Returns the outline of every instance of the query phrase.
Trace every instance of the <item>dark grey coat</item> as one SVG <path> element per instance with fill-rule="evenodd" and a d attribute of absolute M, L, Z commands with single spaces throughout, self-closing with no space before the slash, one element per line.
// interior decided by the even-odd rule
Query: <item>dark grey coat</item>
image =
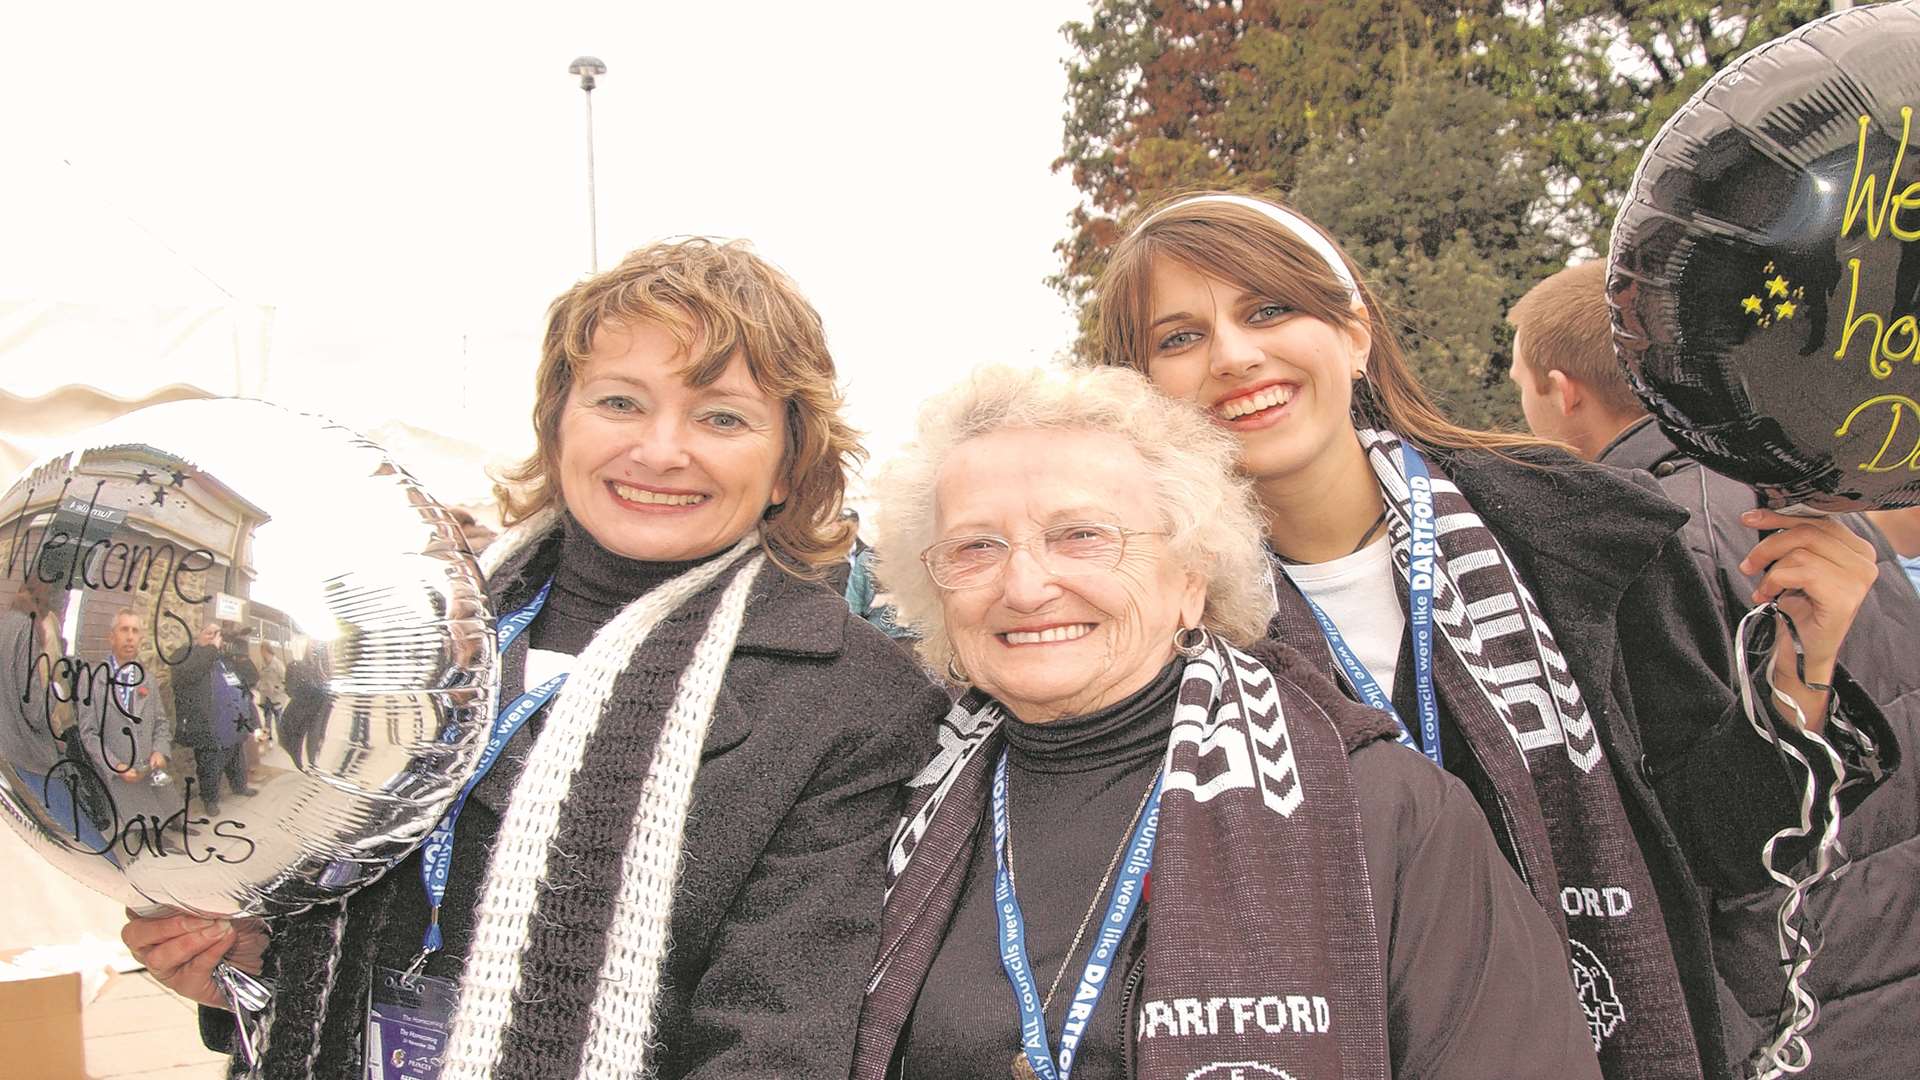
<path fill-rule="evenodd" d="M 1772 833 L 1798 820 L 1798 794 L 1772 746 L 1753 732 L 1731 687 L 1731 642 L 1699 631 L 1719 617 L 1680 534 L 1687 515 L 1660 495 L 1653 481 L 1543 450 L 1528 453 L 1538 464 L 1524 464 L 1481 452 L 1435 452 L 1434 456 L 1498 538 L 1539 602 L 1591 712 L 1661 903 L 1707 1078 L 1727 1080 L 1760 1034 L 1724 996 L 1715 969 L 1708 915 L 1701 888 L 1732 894 L 1750 894 L 1769 883 L 1759 855 Z M 1897 761 L 1898 751 L 1873 703 L 1842 671 L 1835 679 L 1842 708 L 1882 742 L 1886 762 Z M 1467 776 L 1477 794 L 1486 787 Z"/>
<path fill-rule="evenodd" d="M 1844 876 L 1820 892 L 1814 904 L 1826 943 L 1807 980 L 1821 1004 L 1821 1019 L 1812 1034 L 1813 1066 L 1802 1077 L 1905 1078 L 1920 1058 L 1920 952 L 1920 848 L 1920 781 L 1910 768 L 1898 772 L 1842 822 L 1841 841 L 1854 864 Z M 1709 631 L 1729 637 L 1758 579 L 1742 574 L 1737 565 L 1760 537 L 1737 517 L 1758 504 L 1752 488 L 1700 466 L 1677 450 L 1650 419 L 1624 432 L 1599 458 L 1606 464 L 1651 473 L 1668 496 L 1691 514 L 1682 534 L 1725 619 Z M 1863 516 L 1846 514 L 1841 520 L 1876 546 L 1880 573 L 1841 651 L 1840 660 L 1876 702 L 1902 742 L 1911 747 L 1920 737 L 1920 601 L 1886 539 Z M 1716 962 L 1743 1011 L 1759 1022 L 1769 1022 L 1780 1000 L 1783 978 L 1777 963 L 1774 916 L 1782 894 L 1771 888 L 1744 895 L 1716 891 L 1710 908 Z"/>
<path fill-rule="evenodd" d="M 934 725 L 949 703 L 907 655 L 877 630 L 856 618 L 834 592 L 768 567 L 757 580 L 712 719 L 695 782 L 656 1018 L 663 1045 L 648 1061 L 661 1078 L 829 1077 L 848 1073 L 863 974 L 873 961 L 882 900 L 884 847 L 899 811 L 901 784 L 931 757 Z M 416 853 L 348 900 L 347 948 L 327 1002 L 317 1076 L 359 1080 L 367 979 L 376 964 L 404 969 L 419 948 L 427 913 Z M 460 819 L 442 926 L 447 942 L 425 969 L 432 975 L 454 977 L 465 962 L 480 885 L 496 831 L 534 738 L 529 723 L 474 791 Z M 545 578 L 544 553 L 510 563 L 489 583 L 497 611 L 517 610 Z M 203 1009 L 203 1032 L 216 1049 L 229 1050 L 231 1015 Z M 611 701 L 631 696 L 630 671 L 616 681 Z M 338 911 L 331 906 L 295 918 L 311 923 Z M 508 671 L 505 689 L 518 691 L 518 674 Z M 275 950 L 289 929 L 275 927 Z"/>

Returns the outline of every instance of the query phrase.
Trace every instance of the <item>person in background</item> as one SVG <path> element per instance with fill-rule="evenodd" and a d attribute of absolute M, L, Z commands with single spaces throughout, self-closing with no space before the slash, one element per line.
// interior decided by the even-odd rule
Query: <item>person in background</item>
<path fill-rule="evenodd" d="M 853 545 L 844 563 L 837 565 L 824 581 L 828 586 L 840 592 L 854 614 L 875 626 L 893 639 L 911 639 L 911 633 L 899 624 L 893 607 L 883 592 L 874 572 L 875 555 L 873 549 L 859 536 L 860 518 L 855 510 L 849 508 L 843 512 L 843 519 L 856 530 Z"/>
<path fill-rule="evenodd" d="M 287 665 L 280 648 L 272 643 L 262 643 L 262 661 L 259 667 L 259 680 L 255 688 L 255 696 L 258 704 L 262 731 L 277 732 L 288 698 L 286 689 Z"/>
<path fill-rule="evenodd" d="M 1908 507 L 1899 509 L 1871 511 L 1866 515 L 1881 531 L 1897 554 L 1917 592 L 1920 592 L 1920 507 Z"/>
<path fill-rule="evenodd" d="M 1529 437 L 1465 429 L 1446 420 L 1413 377 L 1388 314 L 1335 241 L 1302 216 L 1266 198 L 1207 192 L 1146 207 L 1112 250 L 1096 292 L 1100 361 L 1143 371 L 1167 394 L 1196 404 L 1236 438 L 1265 516 L 1278 611 L 1271 632 L 1363 700 L 1397 712 L 1406 741 L 1473 789 L 1508 858 L 1566 938 L 1571 971 L 1607 1076 L 1732 1076 L 1753 1040 L 1727 1042 L 1699 886 L 1749 893 L 1768 881 L 1761 853 L 1777 831 L 1800 824 L 1802 784 L 1781 766 L 1777 747 L 1748 721 L 1725 642 L 1700 639 L 1693 629 L 1715 618 L 1698 571 L 1676 539 L 1686 514 L 1620 473 L 1580 462 Z M 1756 664 L 1790 697 L 1792 721 L 1762 693 L 1757 708 L 1778 738 L 1797 739 L 1798 723 L 1820 731 L 1837 703 L 1857 729 L 1884 736 L 1884 719 L 1833 659 L 1874 573 L 1864 545 L 1845 530 L 1764 515 L 1758 523 L 1783 529 L 1751 556 L 1774 565 L 1762 585 L 1798 618 L 1807 650 L 1804 684 L 1789 646 Z M 1879 760 L 1862 743 L 1839 739 L 1861 786 L 1839 789 L 1848 806 L 1868 788 Z M 1811 556 L 1845 567 L 1816 579 L 1798 569 Z M 1781 844 L 1780 859 L 1797 860 L 1807 847 Z"/>
<path fill-rule="evenodd" d="M 247 687 L 257 676 L 251 662 L 228 647 L 222 625 L 211 620 L 198 630 L 188 653 L 172 670 L 170 681 L 173 695 L 174 741 L 192 748 L 200 798 L 207 814 L 216 817 L 220 813 L 223 777 L 232 794 L 248 796 L 256 793 L 249 784 L 246 745 L 257 723 Z"/>
<path fill-rule="evenodd" d="M 853 532 L 839 519 L 849 466 L 860 458 L 819 316 L 788 278 L 741 244 L 694 239 L 652 245 L 567 290 L 551 305 L 535 382 L 534 454 L 516 473 L 510 528 L 488 548 L 482 567 L 501 630 L 500 749 L 420 849 L 348 899 L 275 921 L 270 956 L 277 978 L 259 1073 L 277 1080 L 359 1080 L 382 1067 L 381 1035 L 404 1029 L 431 1042 L 442 1080 L 645 1076 L 668 1080 L 847 1076 L 863 970 L 875 956 L 886 840 L 899 812 L 902 783 L 926 760 L 947 700 L 909 658 L 818 581 L 846 556 Z M 202 1036 L 211 1046 L 232 1048 L 235 1022 L 207 975 L 223 955 L 260 967 L 265 933 L 181 917 L 131 920 L 122 937 L 162 983 L 202 1004 Z M 336 678 L 351 678 L 346 650 L 332 656 Z"/>
<path fill-rule="evenodd" d="M 8 755 L 12 761 L 44 776 L 61 754 L 61 738 L 74 723 L 69 691 L 55 673 L 67 653 L 59 622 L 69 594 L 62 578 L 49 582 L 31 571 L 0 609 L 0 724 L 22 752 Z"/>
<path fill-rule="evenodd" d="M 33 568 L 0 608 L 0 767 L 10 767 L 15 774 L 14 785 L 37 799 L 47 816 L 41 823 L 63 837 L 74 837 L 94 850 L 103 846 L 94 823 L 99 819 L 95 786 L 99 782 L 74 729 L 70 689 L 55 675 L 66 652 L 58 621 L 69 597 L 62 574 L 49 581 Z"/>
<path fill-rule="evenodd" d="M 1729 642 L 1739 619 L 1755 602 L 1764 571 L 1750 556 L 1761 535 L 1743 517 L 1759 506 L 1754 489 L 1701 466 L 1670 442 L 1641 406 L 1615 356 L 1604 263 L 1594 261 L 1564 270 L 1537 284 L 1508 315 L 1517 332 L 1511 376 L 1534 434 L 1571 444 L 1585 458 L 1653 476 L 1667 497 L 1690 514 L 1680 534 L 1710 587 L 1719 617 L 1689 628 L 1698 638 Z M 1920 912 L 1920 778 L 1911 767 L 1897 771 L 1841 823 L 1841 843 L 1855 865 L 1821 890 L 1817 904 L 1824 945 L 1808 979 L 1822 1011 L 1811 1036 L 1813 1066 L 1803 1077 L 1892 1079 L 1909 1075 L 1920 1054 L 1920 992 L 1920 920 L 1886 918 L 1888 912 Z M 1910 747 L 1920 738 L 1920 595 L 1910 588 L 1887 535 L 1859 514 L 1836 518 L 1873 549 L 1879 571 L 1838 653 L 1839 660 L 1881 708 L 1899 741 Z M 1766 1025 L 1778 1010 L 1783 984 L 1774 932 L 1780 892 L 1764 887 L 1754 891 L 1715 889 L 1709 906 L 1716 963 L 1744 1013 Z M 1880 520 L 1897 528 L 1912 511 L 1891 511 Z"/>
<path fill-rule="evenodd" d="M 141 658 L 145 635 L 142 619 L 135 611 L 124 609 L 115 614 L 110 628 L 108 665 L 114 704 L 105 711 L 104 729 L 97 739 L 88 734 L 88 748 L 107 771 L 128 782 L 135 782 L 168 765 L 172 753 L 173 726 L 164 695 L 160 691 L 157 665 L 153 657 Z"/>
<path fill-rule="evenodd" d="M 1053 1063 L 1077 1080 L 1218 1076 L 1340 1076 L 1353 1080 L 1569 1080 L 1600 1075 L 1557 933 L 1503 858 L 1465 786 L 1392 740 L 1392 718 L 1346 699 L 1288 647 L 1261 640 L 1273 608 L 1258 517 L 1231 438 L 1130 371 L 986 368 L 925 407 L 916 443 L 879 480 L 882 566 L 926 662 L 968 689 L 942 729 L 943 753 L 915 782 L 908 821 L 896 835 L 880 961 L 862 1014 L 853 1078 L 1032 1078 Z"/>
<path fill-rule="evenodd" d="M 314 765 L 325 735 L 325 719 L 332 700 L 327 688 L 328 680 L 324 663 L 324 645 L 309 642 L 306 655 L 297 657 L 288 664 L 285 679 L 287 703 L 280 717 L 279 734 L 281 746 L 290 757 L 296 769 L 305 769 Z"/>

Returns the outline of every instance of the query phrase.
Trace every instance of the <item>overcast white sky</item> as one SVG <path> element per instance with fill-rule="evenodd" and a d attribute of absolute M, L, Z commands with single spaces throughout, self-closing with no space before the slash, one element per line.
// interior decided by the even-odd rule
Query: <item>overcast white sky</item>
<path fill-rule="evenodd" d="M 1068 343 L 1073 327 L 1066 306 L 1045 286 L 1075 193 L 1052 172 L 1064 113 L 1061 23 L 1085 15 L 1086 0 L 1009 0 L 999 3 L 558 3 L 494 8 L 470 4 L 32 4 L 8 11 L 0 61 L 0 297 L 176 304 L 238 300 L 275 309 L 268 397 L 369 429 L 394 418 L 515 453 L 530 445 L 526 417 L 543 307 L 587 268 L 583 94 L 565 67 L 579 53 L 598 55 L 610 67 L 594 94 L 601 262 L 664 234 L 744 236 L 796 278 L 824 315 L 855 417 L 881 455 L 907 435 L 916 401 L 975 362 L 1048 360 Z M 80 358 L 72 381 L 124 382 L 116 357 Z M 0 368 L 0 389 L 43 383 Z"/>

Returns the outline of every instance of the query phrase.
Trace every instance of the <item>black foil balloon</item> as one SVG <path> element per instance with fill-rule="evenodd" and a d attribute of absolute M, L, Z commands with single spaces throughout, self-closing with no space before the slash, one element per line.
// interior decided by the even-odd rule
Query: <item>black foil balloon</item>
<path fill-rule="evenodd" d="M 1635 389 L 1675 444 L 1715 470 L 1753 485 L 1771 507 L 1799 504 L 1830 511 L 1920 506 L 1920 114 L 1920 3 L 1909 0 L 1839 11 L 1753 50 L 1715 75 L 1669 121 L 1649 145 L 1614 229 L 1609 277 L 1617 350 Z"/>

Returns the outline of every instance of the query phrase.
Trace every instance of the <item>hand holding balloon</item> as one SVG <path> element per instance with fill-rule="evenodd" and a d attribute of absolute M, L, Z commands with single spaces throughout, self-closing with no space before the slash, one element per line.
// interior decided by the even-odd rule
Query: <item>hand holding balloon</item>
<path fill-rule="evenodd" d="M 1765 572 L 1750 599 L 1757 604 L 1772 601 L 1793 620 L 1803 654 L 1797 655 L 1793 637 L 1780 628 L 1772 659 L 1774 685 L 1799 705 L 1807 729 L 1817 733 L 1823 729 L 1829 694 L 1806 684 L 1831 682 L 1838 651 L 1878 573 L 1875 552 L 1870 544 L 1832 518 L 1810 520 L 1758 509 L 1742 514 L 1742 523 L 1760 530 L 1779 529 L 1763 538 L 1739 565 L 1743 573 Z"/>
<path fill-rule="evenodd" d="M 129 912 L 121 937 L 131 952 L 158 981 L 177 994 L 204 1005 L 224 1009 L 231 1007 L 223 990 L 211 977 L 215 968 L 222 960 L 250 974 L 259 975 L 269 937 L 259 920 L 211 920 L 188 915 L 141 917 Z"/>

